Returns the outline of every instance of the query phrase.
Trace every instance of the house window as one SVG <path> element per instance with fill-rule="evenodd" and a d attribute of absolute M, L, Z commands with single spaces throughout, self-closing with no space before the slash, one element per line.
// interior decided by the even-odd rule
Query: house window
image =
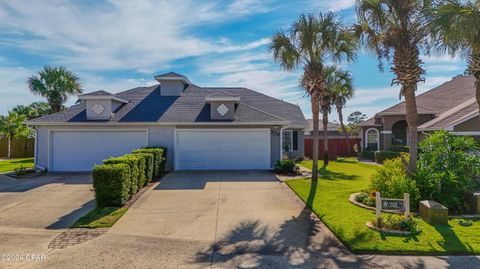
<path fill-rule="evenodd" d="M 293 142 L 292 149 L 295 151 L 299 150 L 298 149 L 298 131 L 293 131 Z"/>
<path fill-rule="evenodd" d="M 293 149 L 293 131 L 289 130 L 285 130 L 283 131 L 282 140 L 282 146 L 283 152 L 291 152 Z"/>
<path fill-rule="evenodd" d="M 379 133 L 377 129 L 371 128 L 366 131 L 366 138 L 365 145 L 366 149 L 371 150 L 379 150 Z"/>

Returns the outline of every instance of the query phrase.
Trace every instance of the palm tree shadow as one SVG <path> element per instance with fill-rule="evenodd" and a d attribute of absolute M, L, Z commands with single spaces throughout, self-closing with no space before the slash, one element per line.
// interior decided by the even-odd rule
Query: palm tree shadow
<path fill-rule="evenodd" d="M 336 172 L 329 170 L 328 170 L 326 165 L 324 165 L 319 169 L 319 173 L 322 179 L 331 180 L 354 180 L 359 178 L 359 176 L 345 173 L 341 172 Z"/>
<path fill-rule="evenodd" d="M 323 232 L 320 220 L 313 215 L 306 206 L 299 214 L 284 222 L 276 225 L 256 219 L 248 219 L 240 222 L 209 248 L 196 254 L 195 262 L 216 264 L 220 267 L 239 268 L 287 268 L 291 267 L 302 268 L 336 267 L 341 268 L 362 268 L 362 261 L 352 257 L 346 248 L 328 234 Z"/>

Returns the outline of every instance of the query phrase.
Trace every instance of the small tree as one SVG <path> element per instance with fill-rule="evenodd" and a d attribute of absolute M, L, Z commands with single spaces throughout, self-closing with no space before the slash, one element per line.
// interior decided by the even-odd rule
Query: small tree
<path fill-rule="evenodd" d="M 10 158 L 11 156 L 11 138 L 20 138 L 27 137 L 31 134 L 31 130 L 24 124 L 26 117 L 18 114 L 12 111 L 9 111 L 7 116 L 0 116 L 0 132 L 4 134 L 8 141 L 8 146 L 7 157 Z"/>
<path fill-rule="evenodd" d="M 28 80 L 29 87 L 32 93 L 46 98 L 53 112 L 58 112 L 62 110 L 64 104 L 67 100 L 68 96 L 83 93 L 79 82 L 79 78 L 72 72 L 61 66 L 58 67 L 44 66 L 42 70 L 38 72 L 38 75 L 32 75 Z"/>

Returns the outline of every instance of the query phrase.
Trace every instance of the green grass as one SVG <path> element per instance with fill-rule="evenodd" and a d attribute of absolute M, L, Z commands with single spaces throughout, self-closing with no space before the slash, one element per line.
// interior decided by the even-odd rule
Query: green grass
<path fill-rule="evenodd" d="M 78 220 L 71 228 L 107 228 L 111 227 L 124 215 L 128 208 L 124 207 L 104 207 L 100 208 L 96 208 Z"/>
<path fill-rule="evenodd" d="M 342 159 L 330 163 L 327 169 L 323 168 L 321 161 L 319 164 L 321 177 L 316 186 L 311 187 L 311 179 L 300 179 L 290 180 L 286 182 L 344 244 L 352 251 L 356 253 L 384 253 L 407 254 L 453 254 L 480 253 L 480 221 L 476 220 L 471 227 L 464 227 L 460 225 L 458 220 L 450 220 L 448 225 L 442 225 L 432 226 L 420 219 L 416 218 L 422 231 L 419 235 L 411 236 L 388 235 L 368 229 L 364 224 L 376 217 L 374 211 L 361 208 L 350 203 L 348 199 L 351 194 L 368 188 L 371 176 L 376 172 L 376 166 L 357 162 L 353 159 Z M 311 169 L 312 165 L 311 161 L 305 161 L 299 164 Z M 315 192 L 310 193 L 311 188 Z"/>
<path fill-rule="evenodd" d="M 19 159 L 12 159 L 4 161 L 0 161 L 0 173 L 13 171 L 17 168 L 23 167 L 26 168 L 31 168 L 34 166 L 34 162 L 33 158 L 21 158 Z"/>

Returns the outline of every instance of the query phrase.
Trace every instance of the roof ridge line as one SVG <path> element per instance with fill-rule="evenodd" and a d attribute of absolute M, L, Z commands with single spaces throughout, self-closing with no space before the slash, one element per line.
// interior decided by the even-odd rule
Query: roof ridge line
<path fill-rule="evenodd" d="M 464 108 L 472 103 L 475 103 L 475 98 L 472 98 L 442 113 L 437 117 L 419 126 L 420 129 L 420 127 L 424 128 L 428 127 L 450 116 L 455 113 L 460 111 Z"/>
<path fill-rule="evenodd" d="M 258 111 L 274 118 L 276 118 L 286 122 L 291 122 L 287 120 L 282 118 L 266 112 L 262 110 L 246 104 L 243 102 L 239 103 L 245 106 Z"/>

